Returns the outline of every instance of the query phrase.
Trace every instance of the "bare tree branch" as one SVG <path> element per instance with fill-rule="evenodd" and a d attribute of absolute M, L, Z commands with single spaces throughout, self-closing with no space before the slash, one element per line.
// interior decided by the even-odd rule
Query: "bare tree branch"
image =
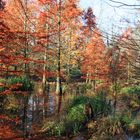
<path fill-rule="evenodd" d="M 121 4 L 115 7 L 125 7 L 123 6 L 128 7 L 140 7 L 140 4 L 129 4 L 118 1 L 112 0 L 108 0 L 110 1 L 117 4 Z"/>

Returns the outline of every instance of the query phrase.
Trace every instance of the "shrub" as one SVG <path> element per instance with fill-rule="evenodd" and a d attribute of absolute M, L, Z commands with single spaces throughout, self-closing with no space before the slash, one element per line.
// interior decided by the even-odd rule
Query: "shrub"
<path fill-rule="evenodd" d="M 117 84 L 112 84 L 111 87 L 111 91 L 112 91 L 116 90 L 114 91 L 118 93 L 121 91 L 121 84 L 119 83 L 115 83 Z"/>
<path fill-rule="evenodd" d="M 5 79 L 0 79 L 0 84 L 1 84 L 5 85 L 6 81 Z M 3 92 L 5 89 L 5 87 L 1 85 L 0 88 L 0 92 Z"/>
<path fill-rule="evenodd" d="M 134 94 L 140 96 L 139 92 L 140 94 L 140 86 L 134 86 L 132 87 L 126 87 L 121 90 L 122 93 L 130 94 Z"/>
<path fill-rule="evenodd" d="M 90 103 L 94 109 L 94 113 L 97 115 L 99 112 L 104 111 L 106 112 L 106 110 L 104 110 L 104 108 L 106 105 L 106 101 L 104 100 L 102 100 L 101 96 L 93 97 L 89 97 L 81 95 L 81 96 L 76 97 L 72 99 L 72 100 L 67 108 L 67 111 L 64 118 L 61 121 L 55 120 L 49 123 L 46 123 L 46 129 L 45 131 L 47 135 L 54 135 L 59 136 L 64 134 L 73 135 L 77 134 L 81 129 L 85 128 L 85 126 L 84 122 L 88 119 L 84 111 L 85 105 L 88 103 Z M 103 103 L 103 104 L 100 103 L 104 102 Z"/>
<path fill-rule="evenodd" d="M 138 119 L 131 117 L 133 116 L 129 114 L 131 113 L 127 113 L 123 115 L 120 117 L 120 118 L 122 125 L 126 131 L 130 134 L 134 135 L 135 136 L 140 136 L 140 120 L 136 120 Z"/>
<path fill-rule="evenodd" d="M 85 83 L 77 85 L 76 89 L 77 91 L 76 92 L 80 94 L 84 94 L 88 91 L 86 90 L 91 90 L 92 88 L 92 84 L 88 84 Z"/>
<path fill-rule="evenodd" d="M 8 95 L 4 105 L 4 108 L 8 111 L 10 111 L 10 114 L 13 114 L 17 112 L 19 108 L 18 101 L 13 94 L 9 94 L 11 95 Z"/>
<path fill-rule="evenodd" d="M 5 86 L 6 80 L 4 79 L 0 79 L 0 85 L 1 83 L 0 90 L 0 110 L 2 110 L 4 106 L 4 100 L 6 99 L 6 95 L 5 94 L 1 94 L 4 90 L 5 92 L 6 87 Z"/>
<path fill-rule="evenodd" d="M 73 107 L 69 110 L 67 116 L 67 120 L 71 121 L 74 122 L 72 121 L 80 122 L 84 121 L 86 117 L 84 113 L 84 105 L 80 104 L 80 105 Z"/>
<path fill-rule="evenodd" d="M 78 79 L 80 79 L 82 74 L 81 75 L 81 71 L 77 68 L 72 68 L 70 72 L 70 77 L 71 81 Z"/>
<path fill-rule="evenodd" d="M 122 116 L 120 118 L 122 124 L 124 128 L 128 128 L 129 125 L 132 121 L 131 113 L 130 112 L 126 112 L 128 113 L 122 114 Z"/>
<path fill-rule="evenodd" d="M 89 97 L 81 95 L 80 96 L 74 97 L 70 104 L 69 105 L 69 109 L 70 109 L 79 105 L 82 104 L 82 105 L 87 103 L 89 98 Z"/>
<path fill-rule="evenodd" d="M 84 126 L 82 123 L 70 120 L 66 120 L 64 124 L 65 128 L 65 134 L 68 135 L 74 135 L 78 133 Z"/>
<path fill-rule="evenodd" d="M 99 114 L 105 114 L 107 115 L 111 110 L 111 106 L 107 104 L 107 102 L 105 98 L 106 97 L 102 97 L 105 95 L 101 95 L 90 97 L 84 96 L 80 95 L 82 96 L 75 97 L 71 102 L 68 108 L 68 118 L 71 118 L 72 121 L 80 121 L 78 122 L 82 121 L 81 122 L 85 120 L 87 116 L 86 116 L 85 112 L 84 108 L 85 110 L 85 105 L 88 104 L 90 104 L 92 106 L 94 115 L 95 117 Z"/>
<path fill-rule="evenodd" d="M 56 119 L 56 121 L 51 121 L 47 123 L 47 127 L 45 128 L 46 130 L 46 135 L 53 136 L 60 136 L 64 134 L 65 133 L 64 128 L 64 121 L 60 121 L 59 123 Z"/>
<path fill-rule="evenodd" d="M 140 86 L 135 86 L 133 87 L 126 87 L 121 90 L 122 95 L 124 96 L 122 96 L 125 103 L 126 101 L 127 103 L 131 109 L 134 109 L 139 108 L 140 104 Z"/>
<path fill-rule="evenodd" d="M 69 109 L 71 112 L 72 108 L 77 108 L 75 107 L 79 108 L 79 106 L 81 106 L 81 110 L 83 110 L 85 105 L 88 103 L 91 104 L 92 108 L 93 108 L 94 114 L 95 116 L 100 113 L 104 113 L 103 114 L 111 110 L 111 106 L 107 104 L 107 102 L 104 96 L 104 95 L 99 94 L 98 96 L 93 97 L 81 96 L 75 97 L 72 101 L 69 106 Z M 84 116 L 84 114 L 80 114 L 83 116 Z M 84 112 L 85 111 L 81 112 L 84 113 Z"/>
<path fill-rule="evenodd" d="M 119 117 L 107 117 L 99 119 L 97 121 L 92 124 L 92 129 L 90 126 L 90 131 L 92 131 L 92 135 L 93 134 L 91 138 L 92 139 L 108 139 L 106 140 L 119 139 L 117 138 L 121 139 L 125 139 L 124 136 L 124 132 L 121 126 L 121 121 L 120 123 Z"/>
<path fill-rule="evenodd" d="M 8 79 L 8 84 L 11 85 L 18 84 L 16 83 L 23 84 L 17 88 L 19 89 L 13 89 L 16 91 L 32 91 L 33 89 L 33 83 L 26 77 L 12 77 Z"/>

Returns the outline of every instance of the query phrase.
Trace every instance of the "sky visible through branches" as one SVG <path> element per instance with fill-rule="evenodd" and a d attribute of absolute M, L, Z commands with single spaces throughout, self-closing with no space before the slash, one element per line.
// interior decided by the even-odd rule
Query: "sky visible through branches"
<path fill-rule="evenodd" d="M 119 33 L 120 33 L 126 29 L 129 26 L 133 27 L 135 25 L 139 23 L 140 15 L 139 17 L 140 13 L 139 12 L 140 6 L 122 6 L 121 4 L 113 2 L 114 1 L 108 0 L 80 0 L 80 6 L 84 9 L 85 9 L 90 6 L 91 7 L 92 7 L 97 18 L 97 22 L 99 27 L 105 32 L 112 34 L 112 29 L 114 33 L 114 34 Z M 114 0 L 117 2 L 121 2 L 130 5 L 140 5 L 140 1 L 136 0 Z"/>

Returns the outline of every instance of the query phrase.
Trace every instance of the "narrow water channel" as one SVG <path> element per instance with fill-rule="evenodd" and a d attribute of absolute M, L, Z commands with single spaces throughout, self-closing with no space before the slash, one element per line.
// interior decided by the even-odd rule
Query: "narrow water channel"
<path fill-rule="evenodd" d="M 54 114 L 55 113 L 55 109 L 56 101 L 55 103 L 56 98 L 54 93 L 46 93 L 44 94 L 37 90 L 36 91 L 32 93 L 28 99 L 27 111 L 26 118 L 26 129 L 25 127 L 27 134 L 28 132 L 28 137 L 30 137 L 30 135 L 36 133 L 33 131 L 35 131 L 33 126 L 35 126 L 41 124 L 44 120 L 45 119 L 50 116 Z"/>

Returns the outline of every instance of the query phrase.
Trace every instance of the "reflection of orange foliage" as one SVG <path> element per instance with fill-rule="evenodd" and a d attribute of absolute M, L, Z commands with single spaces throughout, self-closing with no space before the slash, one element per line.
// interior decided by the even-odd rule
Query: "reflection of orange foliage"
<path fill-rule="evenodd" d="M 7 139 L 11 140 L 12 139 L 16 140 L 20 140 L 20 138 L 16 138 L 18 134 L 19 136 L 20 134 L 20 132 L 15 132 L 14 129 L 11 124 L 14 122 L 15 122 L 15 124 L 19 123 L 19 119 L 18 118 L 12 119 L 9 117 L 5 115 L 0 115 L 0 121 L 1 119 L 0 126 L 0 139 Z"/>
<path fill-rule="evenodd" d="M 3 87 L 5 85 L 2 83 L 0 83 L 0 87 Z"/>
<path fill-rule="evenodd" d="M 0 120 L 5 120 L 9 122 L 9 121 L 12 122 L 19 123 L 19 118 L 16 118 L 12 119 L 9 117 L 5 115 L 0 115 Z"/>
<path fill-rule="evenodd" d="M 2 125 L 2 127 L 0 124 L 0 139 L 13 140 L 23 140 L 23 138 L 18 138 L 17 133 L 18 132 L 14 132 L 10 126 L 6 125 Z"/>
<path fill-rule="evenodd" d="M 11 127 L 10 129 L 10 126 L 6 125 L 2 125 L 1 127 L 0 125 L 0 139 L 3 138 L 1 139 L 8 138 L 6 139 L 10 138 L 9 139 L 13 137 L 16 137 L 16 135 L 13 131 Z"/>

